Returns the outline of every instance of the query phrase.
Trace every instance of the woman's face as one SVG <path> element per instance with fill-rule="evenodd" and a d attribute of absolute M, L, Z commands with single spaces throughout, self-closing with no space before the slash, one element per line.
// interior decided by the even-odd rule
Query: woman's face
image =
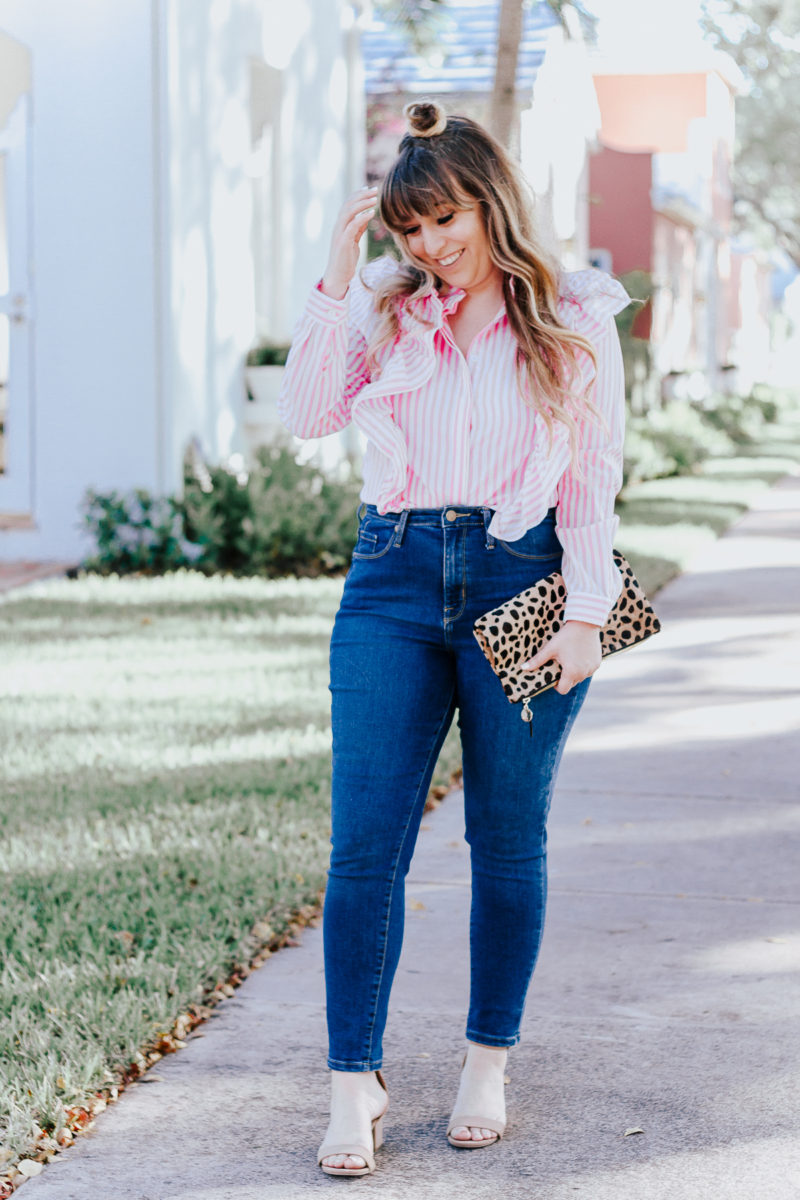
<path fill-rule="evenodd" d="M 462 210 L 440 205 L 432 214 L 417 216 L 402 229 L 409 251 L 438 276 L 453 287 L 468 290 L 488 283 L 502 273 L 490 257 L 488 240 L 477 204 Z"/>

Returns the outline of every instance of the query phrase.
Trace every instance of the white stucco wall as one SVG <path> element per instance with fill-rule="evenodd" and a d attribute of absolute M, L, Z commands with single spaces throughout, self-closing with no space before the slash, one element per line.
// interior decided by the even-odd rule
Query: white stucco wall
<path fill-rule="evenodd" d="M 197 437 L 205 454 L 216 461 L 239 448 L 238 429 L 243 401 L 242 362 L 254 332 L 253 267 L 251 248 L 252 188 L 246 170 L 250 150 L 248 57 L 261 55 L 260 4 L 251 0 L 166 0 L 161 6 L 159 57 L 163 99 L 160 156 L 164 185 L 162 217 L 163 280 L 165 297 L 163 335 L 165 369 L 166 488 L 179 487 L 181 458 L 189 438 Z"/>
<path fill-rule="evenodd" d="M 33 529 L 0 529 L 0 558 L 78 559 L 88 547 L 79 528 L 79 505 L 86 488 L 178 490 L 185 447 L 195 437 L 212 462 L 242 448 L 243 359 L 256 334 L 289 337 L 309 287 L 324 267 L 332 225 L 345 193 L 363 182 L 363 91 L 358 71 L 358 36 L 350 0 L 114 0 L 85 0 L 71 7 L 58 0 L 0 0 L 0 29 L 30 49 L 32 73 L 32 187 L 34 479 Z M 255 155 L 251 97 L 253 63 L 266 64 L 279 79 L 278 158 L 267 165 L 264 183 L 273 192 L 280 221 L 268 261 L 254 259 L 258 161 Z M 267 327 L 256 309 L 256 291 L 274 276 L 280 283 Z"/>
<path fill-rule="evenodd" d="M 283 166 L 287 191 L 286 242 L 291 259 L 282 266 L 287 285 L 283 329 L 289 335 L 304 303 L 310 285 L 318 280 L 326 264 L 331 232 L 343 200 L 352 191 L 365 185 L 365 96 L 358 52 L 358 31 L 353 24 L 352 5 L 329 0 L 292 0 L 293 19 L 303 8 L 307 10 L 306 30 L 299 40 L 285 72 Z M 286 11 L 284 0 L 270 0 L 274 7 Z"/>
<path fill-rule="evenodd" d="M 26 45 L 31 53 L 33 108 L 32 135 L 33 200 L 30 222 L 33 263 L 33 327 L 34 517 L 36 530 L 0 532 L 1 557 L 70 558 L 82 544 L 77 528 L 79 500 L 86 486 L 156 485 L 156 421 L 154 387 L 152 126 L 150 64 L 150 8 L 138 0 L 82 0 L 81 5 L 65 5 L 58 0 L 0 0 L 0 28 Z"/>
<path fill-rule="evenodd" d="M 309 289 L 324 268 L 333 223 L 346 193 L 363 182 L 364 108 L 351 3 L 342 0 L 181 0 L 163 0 L 161 75 L 165 102 L 161 161 L 167 188 L 162 221 L 167 232 L 164 267 L 169 299 L 164 318 L 169 487 L 178 487 L 181 456 L 190 437 L 198 436 L 204 453 L 215 462 L 243 448 L 242 427 L 245 392 L 242 369 L 245 354 L 257 335 L 288 341 Z M 262 67 L 257 85 L 266 93 L 252 102 L 254 62 Z M 254 223 L 269 219 L 270 230 L 256 228 Z M 263 192 L 270 198 L 266 217 Z"/>

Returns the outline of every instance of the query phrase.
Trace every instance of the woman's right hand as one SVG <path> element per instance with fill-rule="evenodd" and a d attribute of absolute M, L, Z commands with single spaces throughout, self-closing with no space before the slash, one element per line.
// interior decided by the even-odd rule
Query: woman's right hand
<path fill-rule="evenodd" d="M 357 268 L 359 256 L 359 244 L 370 220 L 376 211 L 377 187 L 367 187 L 350 196 L 341 209 L 333 230 L 329 260 L 322 279 L 322 291 L 332 298 L 343 299 Z"/>

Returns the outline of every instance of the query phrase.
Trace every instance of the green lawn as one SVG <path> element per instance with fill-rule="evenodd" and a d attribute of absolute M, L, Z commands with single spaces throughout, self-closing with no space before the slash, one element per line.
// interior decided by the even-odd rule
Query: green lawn
<path fill-rule="evenodd" d="M 263 943 L 286 926 L 291 911 L 315 899 L 322 884 L 328 846 L 327 642 L 342 580 L 229 580 L 186 576 L 160 579 L 87 579 L 50 583 L 10 596 L 0 607 L 0 755 L 3 779 L 1 812 L 3 892 L 0 902 L 0 1144 L 17 1152 L 31 1143 L 34 1119 L 47 1130 L 64 1123 L 64 1106 L 78 1105 L 135 1057 L 137 1050 L 253 952 L 252 926 Z"/>
<path fill-rule="evenodd" d="M 0 727 L 2 867 L 5 875 L 0 905 L 0 1164 L 31 1147 L 41 1129 L 54 1132 L 70 1121 L 65 1110 L 90 1104 L 93 1095 L 120 1075 L 140 1051 L 257 949 L 287 928 L 293 912 L 315 902 L 324 879 L 329 835 L 327 646 L 342 579 L 280 580 L 210 578 L 184 574 L 160 579 L 89 578 L 51 582 L 7 596 L 0 606 Z M 795 415 L 733 459 L 711 462 L 696 476 L 639 484 L 621 502 L 620 548 L 628 552 L 649 592 L 680 570 L 687 557 L 742 512 L 755 493 L 800 461 L 800 428 Z M 457 762 L 457 737 L 451 732 L 439 768 L 440 782 Z"/>

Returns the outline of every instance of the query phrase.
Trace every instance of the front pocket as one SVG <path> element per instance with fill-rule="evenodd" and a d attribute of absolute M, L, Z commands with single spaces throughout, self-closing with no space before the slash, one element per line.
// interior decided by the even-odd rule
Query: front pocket
<path fill-rule="evenodd" d="M 352 557 L 356 559 L 366 560 L 380 558 L 393 546 L 396 536 L 396 527 L 388 523 L 375 524 L 371 528 L 367 528 L 365 523 L 359 530 L 357 541 Z"/>
<path fill-rule="evenodd" d="M 534 530 L 528 532 L 514 542 L 507 542 L 497 538 L 498 544 L 509 554 L 522 560 L 548 562 L 560 559 L 562 552 L 561 545 L 553 535 L 542 535 Z"/>

